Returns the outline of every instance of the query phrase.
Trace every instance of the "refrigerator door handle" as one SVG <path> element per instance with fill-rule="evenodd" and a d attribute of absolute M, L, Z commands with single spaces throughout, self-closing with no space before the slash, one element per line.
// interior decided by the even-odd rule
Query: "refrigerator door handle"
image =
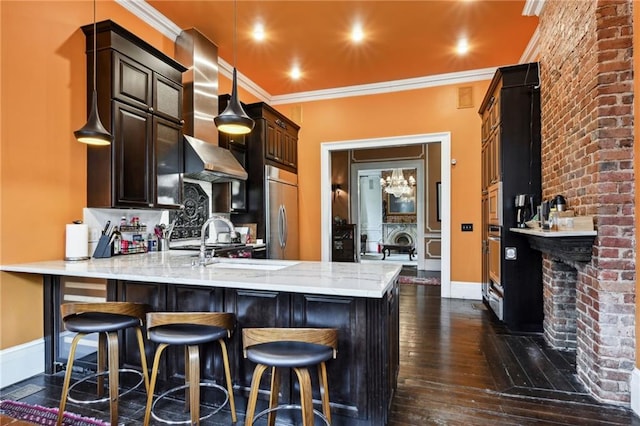
<path fill-rule="evenodd" d="M 284 206 L 280 205 L 278 213 L 278 232 L 279 244 L 282 249 L 284 247 L 284 243 L 283 239 L 284 239 L 283 227 L 284 211 Z"/>
<path fill-rule="evenodd" d="M 283 204 L 282 208 L 283 216 L 283 241 L 282 248 L 285 249 L 286 247 L 288 236 L 288 220 L 287 215 L 286 208 Z"/>

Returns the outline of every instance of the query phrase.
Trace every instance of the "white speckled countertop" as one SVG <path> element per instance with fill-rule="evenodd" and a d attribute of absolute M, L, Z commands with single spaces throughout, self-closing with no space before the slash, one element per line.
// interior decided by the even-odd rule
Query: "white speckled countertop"
<path fill-rule="evenodd" d="M 58 260 L 6 265 L 0 266 L 0 270 L 10 272 L 19 272 L 49 275 L 70 276 L 192 285 L 278 291 L 372 298 L 381 298 L 392 285 L 401 270 L 401 266 L 396 264 L 370 263 L 317 262 L 255 259 L 239 259 L 215 258 L 216 262 L 205 267 L 192 266 L 192 261 L 198 257 L 193 252 L 183 251 L 168 251 L 120 256 L 103 259 L 92 259 L 84 261 L 68 261 Z"/>
<path fill-rule="evenodd" d="M 586 231 L 576 230 L 569 231 L 565 230 L 557 231 L 547 230 L 543 230 L 539 228 L 534 229 L 524 228 L 509 228 L 510 231 L 517 233 L 542 237 L 548 238 L 561 237 L 572 237 L 593 236 L 597 236 L 597 231 L 593 230 Z"/>

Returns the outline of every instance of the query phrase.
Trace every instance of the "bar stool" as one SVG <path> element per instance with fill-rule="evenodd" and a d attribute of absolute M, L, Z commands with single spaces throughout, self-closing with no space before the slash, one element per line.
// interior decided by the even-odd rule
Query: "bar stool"
<path fill-rule="evenodd" d="M 77 333 L 72 341 L 67 365 L 57 421 L 58 426 L 62 425 L 63 416 L 67 400 L 80 404 L 86 404 L 110 401 L 110 422 L 114 425 L 118 425 L 118 405 L 119 397 L 127 394 L 137 388 L 143 383 L 148 391 L 149 382 L 142 329 L 144 318 L 150 308 L 147 304 L 127 302 L 104 302 L 102 303 L 66 303 L 61 305 L 61 315 L 66 330 Z M 70 384 L 77 345 L 82 338 L 92 333 L 98 333 L 97 372 L 76 381 L 71 387 Z M 119 368 L 118 332 L 130 328 L 135 328 L 140 354 L 142 371 Z M 78 400 L 71 397 L 70 393 L 73 388 L 81 383 L 95 377 L 97 378 L 97 393 L 98 399 L 90 400 Z M 119 389 L 119 372 L 135 373 L 140 376 L 140 381 L 133 387 L 121 393 Z M 104 377 L 108 372 L 109 396 L 104 398 Z M 104 370 L 108 357 L 108 371 Z"/>
<path fill-rule="evenodd" d="M 156 312 L 147 314 L 147 330 L 149 340 L 158 344 L 155 354 L 145 412 L 144 425 L 148 425 L 151 417 L 161 422 L 173 424 L 189 423 L 193 425 L 199 425 L 201 421 L 218 412 L 229 402 L 233 424 L 237 419 L 228 356 L 225 338 L 230 338 L 235 325 L 235 315 L 230 313 L 194 312 Z M 153 400 L 159 365 L 162 353 L 170 345 L 185 345 L 185 385 L 175 387 L 163 393 Z M 227 388 L 214 383 L 200 383 L 200 369 L 199 344 L 218 341 L 221 348 Z M 182 421 L 165 420 L 154 413 L 155 405 L 163 398 L 181 389 L 186 389 L 185 405 L 190 409 L 190 420 Z M 206 416 L 200 417 L 200 386 L 214 387 L 222 391 L 225 395 L 225 401 L 218 407 Z"/>
<path fill-rule="evenodd" d="M 319 416 L 325 424 L 330 425 L 331 419 L 326 368 L 325 361 L 336 357 L 337 349 L 337 330 L 325 328 L 245 328 L 243 332 L 243 343 L 244 357 L 257 364 L 254 370 L 247 408 L 245 426 L 251 426 L 259 418 L 268 413 L 268 425 L 275 424 L 275 411 L 282 409 L 301 409 L 302 413 L 303 426 L 312 426 L 314 422 L 314 415 Z M 299 381 L 300 393 L 300 405 L 278 405 L 279 379 L 278 368 L 292 368 L 295 372 Z M 269 366 L 272 370 L 269 407 L 254 416 L 260 383 L 263 374 Z M 320 393 L 322 401 L 323 414 L 314 409 L 311 382 L 308 368 L 314 365 L 318 366 Z"/>

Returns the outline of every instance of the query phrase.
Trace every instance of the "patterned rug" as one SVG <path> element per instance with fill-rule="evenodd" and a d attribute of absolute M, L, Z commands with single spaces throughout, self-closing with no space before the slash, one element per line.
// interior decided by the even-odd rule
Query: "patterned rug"
<path fill-rule="evenodd" d="M 417 277 L 413 276 L 399 275 L 399 283 L 402 284 L 428 285 L 441 285 L 440 278 L 436 277 Z"/>
<path fill-rule="evenodd" d="M 52 408 L 18 402 L 10 400 L 0 401 L 0 414 L 16 419 L 28 421 L 38 425 L 56 425 L 58 408 Z M 96 419 L 83 417 L 69 412 L 65 412 L 63 418 L 63 426 L 107 426 L 110 424 Z"/>

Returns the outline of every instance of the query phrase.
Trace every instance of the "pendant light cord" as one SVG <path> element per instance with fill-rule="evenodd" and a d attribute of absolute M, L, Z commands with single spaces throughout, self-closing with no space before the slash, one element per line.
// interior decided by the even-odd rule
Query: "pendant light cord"
<path fill-rule="evenodd" d="M 97 54 L 96 50 L 97 48 L 97 35 L 96 12 L 96 0 L 94 0 L 93 3 L 93 61 L 93 91 L 96 92 L 97 90 L 96 85 L 97 87 L 97 71 L 96 66 L 97 68 L 97 58 L 96 60 Z"/>
<path fill-rule="evenodd" d="M 234 68 L 236 68 L 237 54 L 237 48 L 236 50 L 237 42 L 237 1 L 234 1 L 234 19 L 233 40 L 233 59 L 234 65 L 233 63 Z"/>

